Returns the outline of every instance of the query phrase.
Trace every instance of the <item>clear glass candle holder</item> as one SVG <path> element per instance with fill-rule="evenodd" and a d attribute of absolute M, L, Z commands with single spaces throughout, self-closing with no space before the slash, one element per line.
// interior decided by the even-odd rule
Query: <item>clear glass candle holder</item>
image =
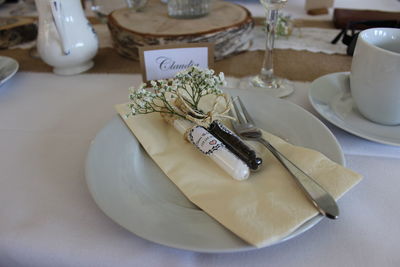
<path fill-rule="evenodd" d="M 168 14 L 170 17 L 177 18 L 188 19 L 201 17 L 205 16 L 210 12 L 211 0 L 168 0 Z"/>
<path fill-rule="evenodd" d="M 265 92 L 272 96 L 279 97 L 284 97 L 290 95 L 294 90 L 293 84 L 287 80 L 276 76 L 274 73 L 273 62 L 273 57 L 274 43 L 278 19 L 278 11 L 286 5 L 287 0 L 259 0 L 265 9 L 266 17 L 266 48 L 262 66 L 259 74 L 249 79 L 244 79 L 239 83 L 241 88 L 261 89 Z"/>

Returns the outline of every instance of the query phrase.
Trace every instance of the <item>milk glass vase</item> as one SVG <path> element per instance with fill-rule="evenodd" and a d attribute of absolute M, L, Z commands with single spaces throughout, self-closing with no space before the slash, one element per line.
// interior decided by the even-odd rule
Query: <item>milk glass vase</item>
<path fill-rule="evenodd" d="M 35 0 L 37 9 L 39 16 L 37 46 L 40 57 L 44 62 L 53 67 L 53 72 L 60 75 L 74 75 L 88 70 L 94 66 L 93 59 L 97 52 L 98 48 L 98 38 L 92 26 L 87 19 L 84 13 L 80 0 Z"/>
<path fill-rule="evenodd" d="M 182 19 L 188 19 L 197 18 L 205 16 L 210 12 L 211 0 L 168 0 L 168 14 L 170 17 Z"/>

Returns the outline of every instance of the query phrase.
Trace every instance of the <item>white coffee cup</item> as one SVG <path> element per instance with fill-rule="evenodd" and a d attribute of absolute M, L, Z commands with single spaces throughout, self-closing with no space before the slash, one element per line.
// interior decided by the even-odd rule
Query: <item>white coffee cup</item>
<path fill-rule="evenodd" d="M 350 80 L 351 94 L 360 113 L 370 120 L 381 124 L 390 125 L 400 124 L 400 29 L 390 28 L 371 28 L 361 32 L 358 37 L 351 68 Z"/>

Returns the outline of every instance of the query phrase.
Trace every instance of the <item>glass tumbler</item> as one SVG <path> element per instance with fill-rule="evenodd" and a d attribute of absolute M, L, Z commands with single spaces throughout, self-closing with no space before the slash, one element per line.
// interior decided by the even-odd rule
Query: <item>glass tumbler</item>
<path fill-rule="evenodd" d="M 211 0 L 168 0 L 168 14 L 170 17 L 177 18 L 188 19 L 201 17 L 205 16 L 210 12 Z"/>
<path fill-rule="evenodd" d="M 91 8 L 92 10 L 99 19 L 101 22 L 106 23 L 108 15 L 113 11 L 117 9 L 124 8 L 131 8 L 138 11 L 142 9 L 146 4 L 148 0 L 91 0 Z"/>

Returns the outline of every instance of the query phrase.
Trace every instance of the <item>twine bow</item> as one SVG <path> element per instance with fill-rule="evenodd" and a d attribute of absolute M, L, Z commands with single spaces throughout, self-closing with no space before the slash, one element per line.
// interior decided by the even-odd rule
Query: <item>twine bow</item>
<path fill-rule="evenodd" d="M 188 135 L 194 127 L 200 126 L 208 128 L 211 123 L 215 120 L 220 119 L 236 119 L 226 114 L 230 111 L 231 103 L 230 97 L 226 94 L 221 94 L 216 96 L 212 109 L 206 113 L 204 113 L 193 108 L 185 101 L 184 97 L 179 92 L 178 96 L 173 103 L 173 106 L 183 114 L 187 120 L 191 121 L 194 125 L 186 130 L 183 136 L 184 140 L 188 141 Z M 160 114 L 166 122 L 173 125 L 177 117 L 171 114 L 164 113 L 160 113 Z M 222 111 L 220 112 L 217 111 L 217 107 L 219 103 L 218 98 L 223 97 L 225 104 Z"/>
<path fill-rule="evenodd" d="M 178 98 L 175 101 L 174 105 L 184 114 L 186 119 L 194 123 L 194 124 L 202 126 L 208 128 L 211 123 L 215 120 L 220 119 L 235 119 L 227 114 L 230 110 L 231 104 L 231 100 L 227 94 L 222 94 L 217 96 L 213 105 L 212 109 L 206 113 L 204 113 L 193 108 L 187 103 L 181 93 L 177 93 Z M 219 112 L 217 109 L 219 103 L 218 98 L 222 98 L 221 97 L 225 100 L 225 104 L 222 111 Z"/>

